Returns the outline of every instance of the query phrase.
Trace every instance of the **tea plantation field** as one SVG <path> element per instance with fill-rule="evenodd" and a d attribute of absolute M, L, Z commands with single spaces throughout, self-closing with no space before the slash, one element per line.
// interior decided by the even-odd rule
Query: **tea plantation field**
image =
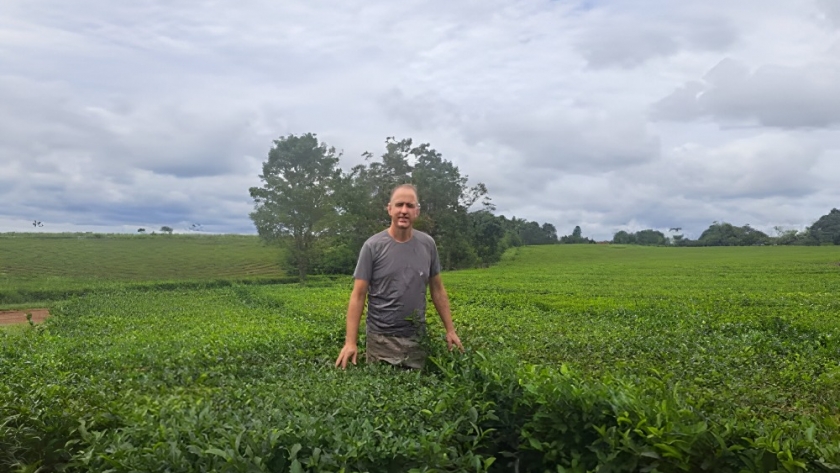
<path fill-rule="evenodd" d="M 255 236 L 233 235 L 115 235 L 82 233 L 42 234 L 2 233 L 0 237 L 0 307 L 37 300 L 46 301 L 65 298 L 69 295 L 85 293 L 95 288 L 140 285 L 149 283 L 200 281 L 206 284 L 248 280 L 281 279 L 285 277 L 279 269 L 278 249 L 266 246 Z"/>
<path fill-rule="evenodd" d="M 157 288 L 107 287 L 52 304 L 53 318 L 40 327 L 0 331 L 0 471 L 278 471 L 339 471 L 698 472 L 840 471 L 840 247 L 659 248 L 588 245 L 519 248 L 494 268 L 444 273 L 465 355 L 445 352 L 440 323 L 430 324 L 431 363 L 423 373 L 360 364 L 342 371 L 332 367 L 344 338 L 344 316 L 352 282 L 350 278 L 308 284 L 244 284 L 190 289 L 174 286 Z"/>

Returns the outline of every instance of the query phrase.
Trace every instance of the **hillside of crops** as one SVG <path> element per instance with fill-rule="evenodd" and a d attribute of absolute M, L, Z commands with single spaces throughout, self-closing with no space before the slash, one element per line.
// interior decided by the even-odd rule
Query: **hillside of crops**
<path fill-rule="evenodd" d="M 0 304 L 24 303 L 35 300 L 53 300 L 105 286 L 114 286 L 152 281 L 226 281 L 283 278 L 279 262 L 280 253 L 277 247 L 266 246 L 255 236 L 225 235 L 114 235 L 67 233 L 63 234 L 24 234 L 0 233 Z"/>
<path fill-rule="evenodd" d="M 467 348 L 465 355 L 444 352 L 440 323 L 430 323 L 431 362 L 422 373 L 361 364 L 342 372 L 332 367 L 344 338 L 344 316 L 352 282 L 350 278 L 308 285 L 233 285 L 226 287 L 156 291 L 125 289 L 89 293 L 53 305 L 54 316 L 44 325 L 0 333 L 0 470 L 21 471 L 320 471 L 679 472 L 840 471 L 840 247 L 659 248 L 588 245 L 525 247 L 508 253 L 501 264 L 488 269 L 444 273 L 456 325 Z"/>

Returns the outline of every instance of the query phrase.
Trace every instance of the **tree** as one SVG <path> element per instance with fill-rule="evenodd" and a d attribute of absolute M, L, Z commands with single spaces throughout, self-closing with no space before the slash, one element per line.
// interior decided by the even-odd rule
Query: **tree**
<path fill-rule="evenodd" d="M 472 236 L 472 245 L 478 257 L 482 264 L 487 265 L 498 261 L 505 248 L 503 241 L 505 235 L 504 218 L 495 216 L 487 209 L 469 213 L 469 218 Z"/>
<path fill-rule="evenodd" d="M 769 236 L 760 231 L 754 229 L 747 224 L 742 227 L 737 227 L 725 222 L 721 223 L 717 222 L 713 222 L 711 226 L 703 232 L 697 242 L 701 246 L 746 246 L 764 244 L 769 242 Z"/>
<path fill-rule="evenodd" d="M 809 236 L 816 240 L 821 244 L 827 244 L 831 243 L 836 244 L 840 241 L 840 210 L 833 208 L 829 213 L 820 217 L 808 230 Z"/>
<path fill-rule="evenodd" d="M 664 245 L 668 242 L 665 236 L 662 232 L 650 229 L 646 229 L 640 231 L 635 234 L 635 239 L 637 244 L 642 245 L 655 246 Z"/>
<path fill-rule="evenodd" d="M 441 262 L 444 268 L 473 267 L 479 258 L 470 240 L 470 227 L 468 219 L 469 210 L 481 197 L 486 197 L 487 189 L 481 182 L 471 188 L 468 184 L 468 176 L 462 175 L 457 167 L 450 161 L 443 159 L 441 154 L 425 143 L 411 149 L 410 153 L 416 160 L 411 173 L 411 182 L 417 186 L 420 194 L 421 212 L 422 219 L 418 219 L 418 228 L 428 232 L 437 242 Z"/>
<path fill-rule="evenodd" d="M 627 232 L 623 230 L 615 233 L 611 243 L 618 244 L 630 244 L 635 243 L 635 235 Z"/>
<path fill-rule="evenodd" d="M 160 232 L 164 233 L 171 234 L 173 233 L 173 229 L 171 227 L 167 226 L 163 226 L 160 228 Z"/>
<path fill-rule="evenodd" d="M 249 192 L 255 203 L 255 209 L 250 215 L 261 238 L 266 241 L 284 244 L 289 251 L 290 261 L 296 268 L 301 282 L 305 280 L 315 256 L 317 237 L 328 234 L 335 215 L 334 198 L 335 185 L 340 177 L 339 156 L 334 149 L 319 141 L 314 134 L 308 133 L 301 136 L 289 135 L 274 141 L 260 178 L 264 184 L 260 187 L 252 187 Z"/>
<path fill-rule="evenodd" d="M 647 229 L 633 233 L 629 233 L 625 231 L 620 231 L 615 234 L 611 243 L 618 244 L 633 244 L 653 246 L 658 246 L 665 245 L 669 242 L 662 232 L 651 229 Z M 682 239 L 682 235 L 676 235 L 675 239 Z"/>
<path fill-rule="evenodd" d="M 146 229 L 144 228 L 138 228 L 137 232 L 141 234 L 146 232 Z"/>
<path fill-rule="evenodd" d="M 535 221 L 529 221 L 531 222 L 526 222 L 519 227 L 519 234 L 524 245 L 537 245 L 557 243 L 556 230 L 554 226 L 550 224 L 545 224 L 541 227 L 539 223 Z"/>
<path fill-rule="evenodd" d="M 384 209 L 389 200 L 391 190 L 399 184 L 410 183 L 416 185 L 422 212 L 413 225 L 419 230 L 429 233 L 437 242 L 442 266 L 446 269 L 471 266 L 479 259 L 471 237 L 475 236 L 468 217 L 470 207 L 482 198 L 485 209 L 490 206 L 486 187 L 480 183 L 473 186 L 467 186 L 467 176 L 462 176 L 456 166 L 427 144 L 414 146 L 411 139 L 397 140 L 393 137 L 388 137 L 385 142 L 386 150 L 377 161 L 371 152 L 364 153 L 367 164 L 354 167 L 349 173 L 342 176 L 336 187 L 337 219 L 336 245 L 348 248 L 341 251 L 341 255 L 357 255 L 364 241 L 373 234 L 387 227 L 390 222 Z"/>
<path fill-rule="evenodd" d="M 548 223 L 544 223 L 542 227 L 542 231 L 549 243 L 557 243 L 557 232 L 556 227 L 552 224 Z"/>
<path fill-rule="evenodd" d="M 595 241 L 588 238 L 582 236 L 582 231 L 580 226 L 575 226 L 571 235 L 566 235 L 560 238 L 560 243 L 567 244 L 590 243 L 596 243 Z"/>

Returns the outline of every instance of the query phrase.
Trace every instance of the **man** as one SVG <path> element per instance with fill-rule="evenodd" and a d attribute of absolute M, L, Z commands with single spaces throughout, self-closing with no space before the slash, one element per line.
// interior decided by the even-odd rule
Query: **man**
<path fill-rule="evenodd" d="M 366 296 L 369 302 L 366 323 L 367 342 L 366 358 L 368 362 L 382 361 L 409 368 L 422 368 L 426 357 L 420 342 L 425 330 L 426 287 L 429 287 L 433 303 L 445 327 L 448 349 L 463 348 L 452 321 L 448 297 L 440 275 L 440 264 L 434 240 L 426 233 L 413 229 L 413 223 L 420 213 L 416 187 L 404 183 L 393 190 L 387 210 L 391 219 L 390 227 L 368 239 L 362 247 L 354 275 L 355 280 L 347 311 L 345 344 L 336 360 L 336 367 L 346 368 L 348 361 L 357 364 L 357 337 Z"/>

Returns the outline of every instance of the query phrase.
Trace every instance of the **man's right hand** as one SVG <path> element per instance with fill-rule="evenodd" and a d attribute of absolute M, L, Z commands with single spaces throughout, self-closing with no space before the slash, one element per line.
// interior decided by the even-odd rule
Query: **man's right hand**
<path fill-rule="evenodd" d="M 345 369 L 349 360 L 353 365 L 357 365 L 357 345 L 355 344 L 346 343 L 342 349 L 337 359 L 335 366 Z"/>

